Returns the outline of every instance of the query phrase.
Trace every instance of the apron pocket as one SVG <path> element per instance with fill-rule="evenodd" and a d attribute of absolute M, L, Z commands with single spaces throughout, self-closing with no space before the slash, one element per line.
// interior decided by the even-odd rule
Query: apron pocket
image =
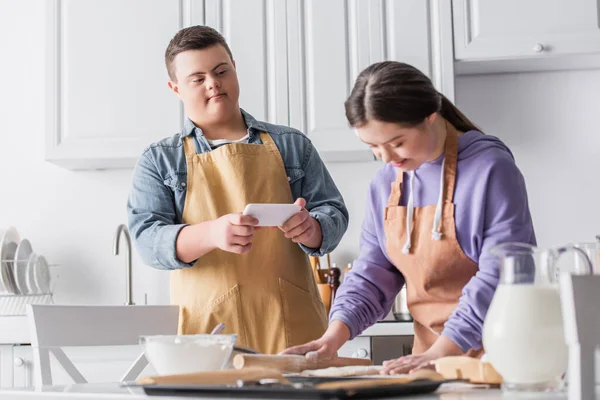
<path fill-rule="evenodd" d="M 222 334 L 238 334 L 237 344 L 244 346 L 247 344 L 245 328 L 243 323 L 241 301 L 239 287 L 237 284 L 222 295 L 217 298 L 210 304 L 203 309 L 197 319 L 197 332 L 209 333 L 221 322 L 225 324 L 225 328 Z"/>
<path fill-rule="evenodd" d="M 279 282 L 282 300 L 284 324 L 287 344 L 288 347 L 303 344 L 316 339 L 320 338 L 325 331 L 327 326 L 327 318 L 323 303 L 316 296 L 297 286 L 280 278 Z"/>

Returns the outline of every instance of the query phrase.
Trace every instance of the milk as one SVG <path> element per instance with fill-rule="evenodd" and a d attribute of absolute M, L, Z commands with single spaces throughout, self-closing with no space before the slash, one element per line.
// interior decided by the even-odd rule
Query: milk
<path fill-rule="evenodd" d="M 547 382 L 555 382 L 566 370 L 568 359 L 568 348 L 565 342 L 559 293 L 556 285 L 499 284 L 484 323 L 483 334 L 483 343 L 488 359 L 503 378 L 506 383 L 519 385 L 536 384 Z"/>

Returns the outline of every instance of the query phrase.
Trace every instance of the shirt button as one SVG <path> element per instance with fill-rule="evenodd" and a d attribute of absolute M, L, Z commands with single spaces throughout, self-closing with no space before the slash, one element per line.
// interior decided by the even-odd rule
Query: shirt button
<path fill-rule="evenodd" d="M 289 183 L 291 180 L 291 179 L 288 175 L 287 179 Z"/>
<path fill-rule="evenodd" d="M 185 187 L 186 185 L 185 181 L 184 183 L 183 181 L 181 184 L 182 187 Z"/>

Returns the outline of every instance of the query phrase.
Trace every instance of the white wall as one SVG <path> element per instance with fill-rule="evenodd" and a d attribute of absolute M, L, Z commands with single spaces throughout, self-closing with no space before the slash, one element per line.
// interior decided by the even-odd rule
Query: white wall
<path fill-rule="evenodd" d="M 36 252 L 45 255 L 49 262 L 60 266 L 52 269 L 56 284 L 55 302 L 102 303 L 119 304 L 125 302 L 125 255 L 112 256 L 113 235 L 118 224 L 126 222 L 125 206 L 132 171 L 71 172 L 44 161 L 44 89 L 43 0 L 32 1 L 0 0 L 0 77 L 2 84 L 0 90 L 0 230 L 13 224 L 23 236 L 30 239 Z M 168 302 L 168 291 L 165 282 L 166 273 L 143 266 L 136 254 L 134 258 L 134 301 L 139 304 L 144 302 L 144 293 L 148 293 L 148 303 Z"/>
<path fill-rule="evenodd" d="M 569 71 L 460 77 L 456 81 L 456 97 L 458 106 L 486 132 L 502 139 L 513 151 L 518 165 L 525 176 L 537 238 L 539 246 L 553 246 L 575 241 L 592 241 L 600 232 L 600 131 L 598 124 L 600 101 L 600 70 L 585 70 L 581 71 Z"/>
<path fill-rule="evenodd" d="M 112 244 L 115 228 L 126 221 L 125 206 L 132 171 L 73 172 L 62 169 L 44 161 L 44 105 L 43 100 L 44 72 L 42 0 L 30 1 L 0 0 L 0 75 L 2 82 L 0 99 L 0 228 L 13 225 L 32 242 L 36 251 L 47 256 L 49 262 L 60 265 L 52 269 L 56 284 L 55 299 L 59 303 L 121 304 L 125 295 L 125 258 L 112 256 Z M 600 96 L 600 71 L 582 71 L 471 77 L 461 77 L 456 81 L 458 104 L 489 133 L 499 136 L 511 147 L 527 180 L 535 226 L 540 244 L 551 245 L 572 241 L 589 240 L 600 231 L 599 199 L 600 143 L 596 119 Z M 358 242 L 368 183 L 381 164 L 375 163 L 331 164 L 329 169 L 345 197 L 351 216 L 350 227 L 341 245 L 331 256 L 342 268 L 358 254 Z M 144 266 L 134 251 L 134 300 L 139 304 L 144 302 L 144 293 L 148 294 L 149 304 L 168 302 L 167 273 Z"/>

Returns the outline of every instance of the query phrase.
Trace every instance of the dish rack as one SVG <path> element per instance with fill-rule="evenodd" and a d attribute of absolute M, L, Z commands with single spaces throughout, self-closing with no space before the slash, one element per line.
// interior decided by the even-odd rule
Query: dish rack
<path fill-rule="evenodd" d="M 45 293 L 43 294 L 28 294 L 24 295 L 20 294 L 0 294 L 0 316 L 21 316 L 26 315 L 26 304 L 53 304 L 53 293 Z"/>
<path fill-rule="evenodd" d="M 26 304 L 33 304 L 37 305 L 42 304 L 53 304 L 53 281 L 51 280 L 49 285 L 50 289 L 47 293 L 23 294 L 15 294 L 0 291 L 0 316 L 26 316 Z M 59 265 L 48 264 L 50 270 Z M 6 262 L 4 260 L 0 260 L 0 266 L 2 262 Z"/>

